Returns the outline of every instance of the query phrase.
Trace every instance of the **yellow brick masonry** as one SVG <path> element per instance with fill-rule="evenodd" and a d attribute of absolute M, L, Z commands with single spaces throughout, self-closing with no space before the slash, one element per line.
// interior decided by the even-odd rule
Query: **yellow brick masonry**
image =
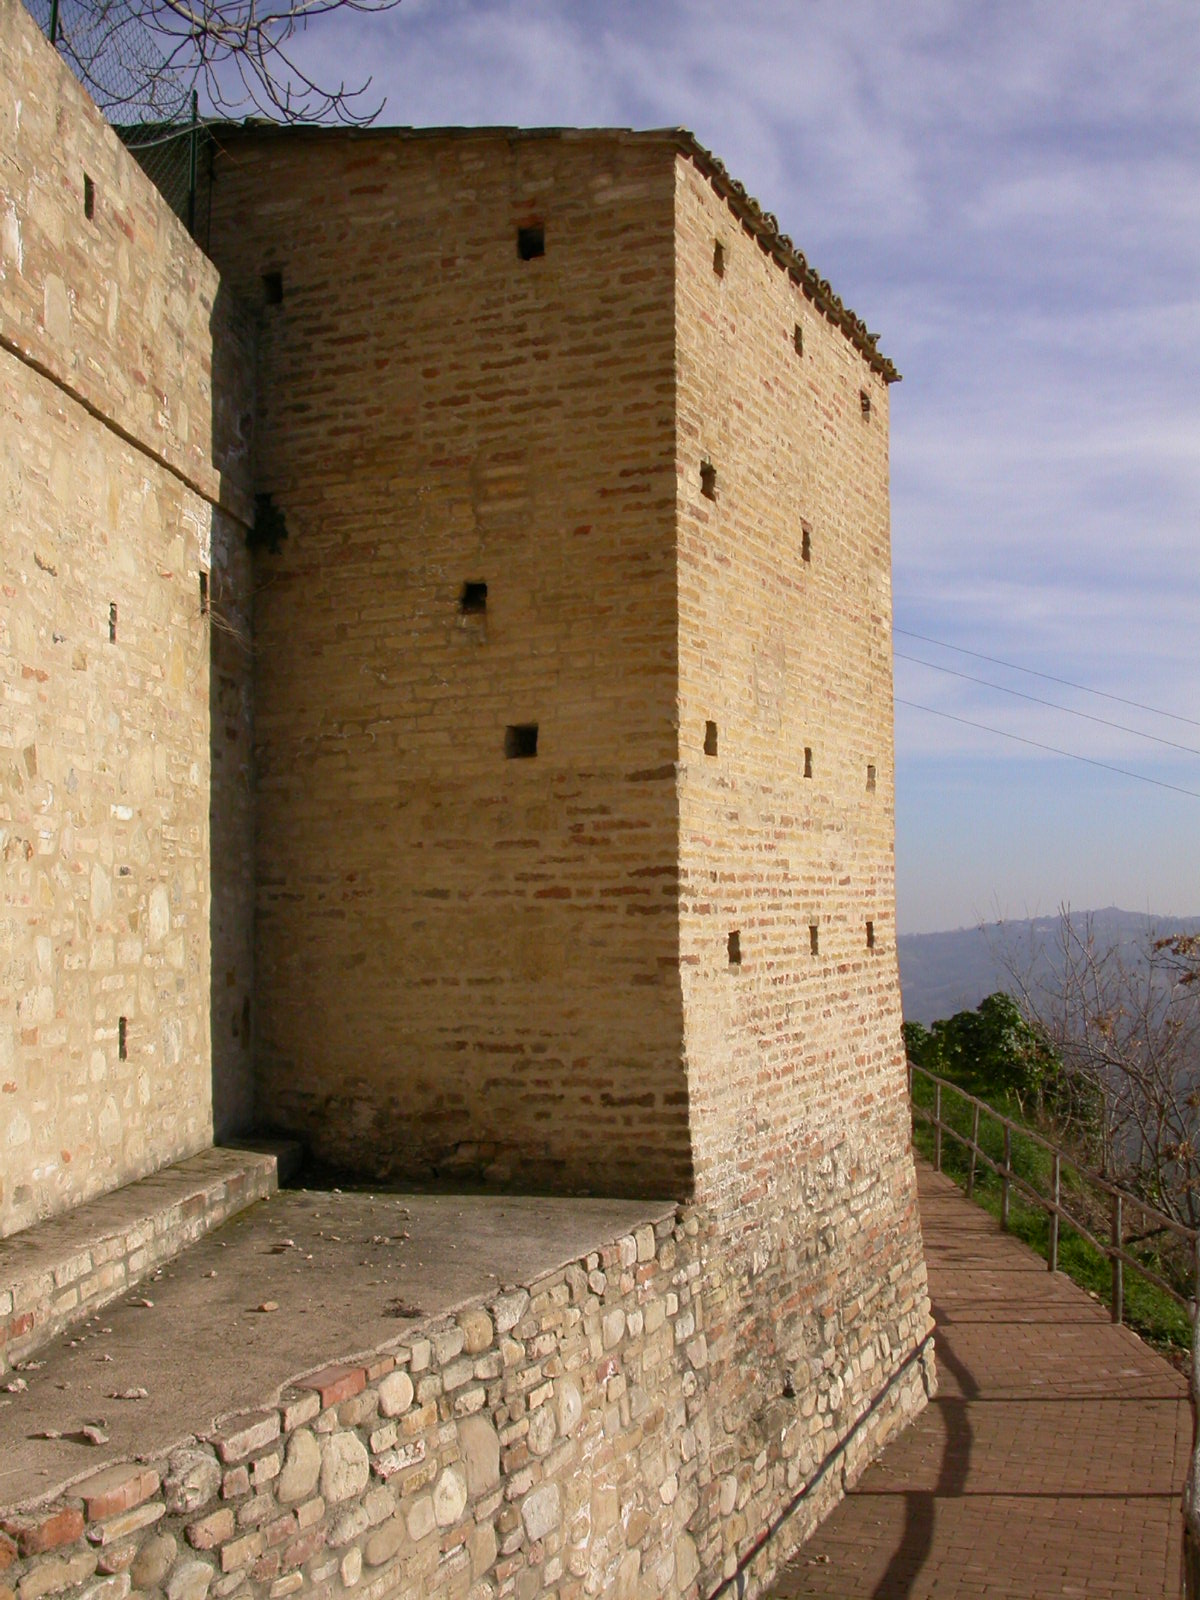
<path fill-rule="evenodd" d="M 923 1334 L 929 1318 L 909 1137 L 894 929 L 890 562 L 888 506 L 888 388 L 865 357 L 746 231 L 694 162 L 676 162 L 676 319 L 678 384 L 680 936 L 687 1066 L 697 1193 L 715 1218 L 737 1286 L 729 1300 L 725 1360 L 754 1367 L 765 1390 L 773 1366 L 801 1388 L 822 1368 L 839 1372 L 846 1417 L 861 1410 L 874 1373 Z"/>
<path fill-rule="evenodd" d="M 213 245 L 226 275 L 247 297 L 278 271 L 284 300 L 263 310 L 259 440 L 265 480 L 289 517 L 289 541 L 264 563 L 259 620 L 259 969 L 265 996 L 263 1107 L 335 1159 L 385 1173 L 475 1172 L 520 1182 L 695 1192 L 707 1389 L 722 1419 L 712 1441 L 713 1484 L 798 1408 L 844 1439 L 928 1334 L 929 1316 L 904 1103 L 893 911 L 887 392 L 878 366 L 762 247 L 675 136 L 384 133 L 319 139 L 233 136 L 218 181 Z M 765 1485 L 741 1531 L 750 1543 L 788 1500 L 786 1470 Z M 505 724 L 539 723 L 537 760 L 503 760 Z M 459 613 L 466 581 L 489 584 L 485 616 Z M 542 226 L 546 255 L 521 260 L 517 228 Z"/>
<path fill-rule="evenodd" d="M 258 422 L 260 484 L 286 513 L 289 535 L 278 555 L 262 558 L 257 618 L 258 884 L 261 1115 L 303 1134 L 325 1158 L 384 1173 L 469 1172 L 525 1185 L 682 1194 L 690 1184 L 676 922 L 673 163 L 661 146 L 613 137 L 408 137 L 384 134 L 229 138 L 213 191 L 212 250 L 229 284 L 261 300 L 263 273 L 282 274 L 283 303 L 263 307 Z M 506 726 L 538 724 L 536 759 L 505 759 Z M 543 226 L 545 255 L 520 259 L 518 228 Z M 487 583 L 486 614 L 460 613 L 464 583 Z"/>
<path fill-rule="evenodd" d="M 225 383 L 219 418 L 212 403 L 214 321 L 235 367 L 245 359 L 245 326 L 221 313 L 217 277 L 15 0 L 0 0 L 0 504 L 0 1162 L 0 1234 L 7 1234 L 212 1143 L 214 1087 L 210 1031 L 210 944 L 214 935 L 238 997 L 217 996 L 219 1100 L 226 1128 L 247 1114 L 248 1045 L 229 1033 L 250 990 L 249 916 L 245 891 L 210 895 L 209 804 L 219 815 L 216 832 L 244 875 L 249 855 L 249 706 L 245 660 L 219 639 L 218 666 L 210 671 L 212 617 L 200 614 L 199 574 L 226 600 L 246 581 L 240 529 L 212 501 L 246 507 L 247 387 Z M 230 421 L 227 457 L 215 464 L 210 441 Z M 219 744 L 210 752 L 210 696 L 220 709 Z M 84 177 L 91 183 L 92 215 L 84 207 Z"/>

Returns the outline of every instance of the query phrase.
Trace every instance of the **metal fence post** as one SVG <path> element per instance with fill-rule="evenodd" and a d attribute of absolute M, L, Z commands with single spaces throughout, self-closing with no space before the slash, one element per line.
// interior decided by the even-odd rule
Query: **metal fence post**
<path fill-rule="evenodd" d="M 1004 1140 L 1001 1221 L 1001 1225 L 1004 1230 L 1008 1230 L 1010 1217 L 1010 1197 L 1011 1185 L 1010 1181 L 1011 1163 L 1011 1130 L 1006 1122 L 1004 1129 Z"/>
<path fill-rule="evenodd" d="M 1112 1322 L 1119 1324 L 1123 1322 L 1123 1263 L 1118 1254 L 1114 1253 L 1112 1260 Z M 1118 1193 L 1112 1196 L 1112 1243 L 1115 1251 L 1119 1251 L 1123 1244 L 1122 1196 Z"/>
<path fill-rule="evenodd" d="M 934 1107 L 935 1117 L 935 1171 L 942 1172 L 942 1106 L 941 1083 L 937 1082 L 935 1086 L 935 1103 Z"/>
<path fill-rule="evenodd" d="M 59 23 L 59 0 L 51 0 L 48 37 L 52 47 L 57 47 Z"/>
<path fill-rule="evenodd" d="M 979 1104 L 973 1105 L 972 1136 L 966 1194 L 969 1199 L 973 1197 L 975 1182 L 977 1153 L 979 1138 L 980 1114 Z"/>
<path fill-rule="evenodd" d="M 1061 1196 L 1061 1156 L 1056 1150 L 1053 1157 L 1052 1174 L 1052 1197 L 1055 1208 L 1050 1214 L 1050 1234 L 1048 1258 L 1048 1270 L 1053 1273 L 1058 1271 L 1059 1226 L 1060 1222 L 1058 1208 Z"/>

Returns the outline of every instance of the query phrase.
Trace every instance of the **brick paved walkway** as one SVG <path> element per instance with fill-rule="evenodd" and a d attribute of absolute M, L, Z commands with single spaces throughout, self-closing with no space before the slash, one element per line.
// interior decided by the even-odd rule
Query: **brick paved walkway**
<path fill-rule="evenodd" d="M 824 1597 L 828 1600 L 919 1600 L 923 1597 L 1081 1597 L 1085 1600 L 1149 1600 L 1179 1594 L 1180 1496 L 1191 1434 L 1184 1379 L 1079 1289 L 1012 1238 L 947 1180 L 919 1162 L 921 1209 L 937 1338 L 940 1393 L 915 1426 L 894 1442 L 768 1591 L 777 1600 Z"/>

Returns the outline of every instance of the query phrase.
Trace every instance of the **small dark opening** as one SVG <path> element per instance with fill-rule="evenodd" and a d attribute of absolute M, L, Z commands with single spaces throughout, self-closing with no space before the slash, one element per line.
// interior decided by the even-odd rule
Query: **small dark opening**
<path fill-rule="evenodd" d="M 94 219 L 95 205 L 95 188 L 94 183 L 90 176 L 85 173 L 83 181 L 83 201 L 85 217 L 89 220 Z"/>
<path fill-rule="evenodd" d="M 463 585 L 460 597 L 460 612 L 465 615 L 486 613 L 488 586 L 486 582 L 476 581 L 466 581 Z"/>
<path fill-rule="evenodd" d="M 803 355 L 803 331 L 801 323 L 797 322 L 794 327 L 793 341 L 795 352 L 799 355 Z"/>
<path fill-rule="evenodd" d="M 808 524 L 802 523 L 801 528 L 802 537 L 801 544 L 801 558 L 806 564 L 812 561 L 812 533 L 811 528 Z"/>
<path fill-rule="evenodd" d="M 869 392 L 865 390 L 860 390 L 860 401 L 861 411 L 864 418 L 869 417 L 871 412 L 871 398 Z"/>
<path fill-rule="evenodd" d="M 537 756 L 538 736 L 538 724 L 510 725 L 505 730 L 505 756 L 511 759 L 527 759 Z"/>
<path fill-rule="evenodd" d="M 115 644 L 117 637 L 117 631 L 118 609 L 117 604 L 114 600 L 109 607 L 109 641 Z"/>
<path fill-rule="evenodd" d="M 701 492 L 703 496 L 713 501 L 717 500 L 717 475 L 715 467 L 711 462 L 703 461 L 700 466 Z"/>
<path fill-rule="evenodd" d="M 811 923 L 809 926 L 810 954 L 815 956 L 819 954 L 819 928 L 817 923 Z"/>
<path fill-rule="evenodd" d="M 526 261 L 545 255 L 545 241 L 544 226 L 540 223 L 517 228 L 517 246 L 519 258 Z"/>
<path fill-rule="evenodd" d="M 813 778 L 813 753 L 811 747 L 804 747 L 804 757 L 803 776 L 807 779 Z"/>
<path fill-rule="evenodd" d="M 208 615 L 209 609 L 209 581 L 208 574 L 202 571 L 199 574 L 199 602 L 200 612 L 202 616 Z"/>
<path fill-rule="evenodd" d="M 118 1054 L 121 1061 L 128 1060 L 127 1037 L 127 1020 L 124 1015 L 118 1018 Z"/>
<path fill-rule="evenodd" d="M 875 792 L 876 788 L 876 768 L 874 764 L 868 764 L 867 767 L 866 787 L 868 792 Z"/>
<path fill-rule="evenodd" d="M 873 920 L 866 920 L 866 944 L 868 951 L 874 951 L 875 947 L 875 929 Z"/>
<path fill-rule="evenodd" d="M 243 998 L 241 1013 L 241 1040 L 244 1045 L 248 1046 L 250 1042 L 251 1014 L 251 1003 L 248 995 Z"/>
<path fill-rule="evenodd" d="M 740 931 L 731 931 L 728 936 L 727 943 L 729 966 L 740 966 L 741 962 Z"/>
<path fill-rule="evenodd" d="M 262 274 L 262 283 L 264 303 L 268 305 L 278 305 L 282 303 L 283 297 L 283 276 L 281 271 L 276 270 Z"/>
<path fill-rule="evenodd" d="M 715 757 L 718 753 L 718 729 L 715 721 L 707 720 L 705 726 L 704 752 L 706 756 Z"/>
<path fill-rule="evenodd" d="M 713 272 L 719 277 L 723 277 L 725 272 L 725 248 L 722 242 L 718 240 L 714 242 L 713 261 Z"/>

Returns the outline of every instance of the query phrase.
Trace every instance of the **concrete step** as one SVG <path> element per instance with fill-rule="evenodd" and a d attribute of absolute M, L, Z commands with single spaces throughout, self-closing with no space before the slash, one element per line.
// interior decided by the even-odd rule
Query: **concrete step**
<path fill-rule="evenodd" d="M 30 1356 L 67 1327 L 85 1319 L 232 1216 L 275 1191 L 300 1166 L 301 1146 L 289 1141 L 267 1140 L 211 1148 L 0 1241 L 0 1373 Z"/>

